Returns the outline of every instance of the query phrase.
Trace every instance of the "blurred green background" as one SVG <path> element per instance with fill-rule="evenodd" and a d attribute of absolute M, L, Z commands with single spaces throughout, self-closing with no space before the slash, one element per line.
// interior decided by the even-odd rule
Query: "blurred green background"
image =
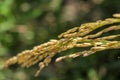
<path fill-rule="evenodd" d="M 0 0 L 0 68 L 2 65 L 7 59 L 26 49 L 32 49 L 32 47 L 48 41 L 50 39 L 57 39 L 57 35 L 73 27 L 78 26 L 82 23 L 84 23 L 98 20 L 107 18 L 112 16 L 113 13 L 119 13 L 120 11 L 120 0 Z M 34 77 L 35 71 L 37 70 L 38 66 L 36 65 L 28 69 L 15 65 L 9 69 L 1 70 L 0 73 L 0 80 L 119 80 L 120 78 L 120 58 L 118 58 L 120 54 L 120 50 L 109 50 L 105 51 L 101 51 L 87 57 L 80 57 L 73 59 L 67 59 L 63 61 L 58 63 L 54 63 L 54 58 L 52 63 L 42 71 L 39 77 Z M 59 54 L 54 57 L 55 58 L 59 56 L 71 53 L 75 50 L 73 49 L 65 52 L 63 52 Z"/>

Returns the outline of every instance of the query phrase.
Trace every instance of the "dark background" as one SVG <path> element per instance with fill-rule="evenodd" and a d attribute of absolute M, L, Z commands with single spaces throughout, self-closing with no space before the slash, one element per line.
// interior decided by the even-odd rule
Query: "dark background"
<path fill-rule="evenodd" d="M 50 39 L 58 39 L 57 36 L 58 35 L 63 32 L 71 28 L 78 26 L 82 23 L 84 23 L 98 20 L 102 20 L 106 18 L 111 17 L 113 13 L 119 13 L 120 11 L 120 0 L 0 0 L 0 66 L 2 66 L 7 59 L 26 49 L 32 49 L 32 47 L 48 41 Z M 34 77 L 35 72 L 38 68 L 37 64 L 28 69 L 15 65 L 9 69 L 1 70 L 0 73 L 0 80 L 119 80 L 120 74 L 120 50 L 109 50 L 98 52 L 95 54 L 91 55 L 87 57 L 80 57 L 73 59 L 66 59 L 63 61 L 58 63 L 54 63 L 54 60 L 59 56 L 68 54 L 73 52 L 75 50 L 73 49 L 61 53 L 57 55 L 53 58 L 53 62 L 47 67 L 43 69 L 39 77 Z"/>

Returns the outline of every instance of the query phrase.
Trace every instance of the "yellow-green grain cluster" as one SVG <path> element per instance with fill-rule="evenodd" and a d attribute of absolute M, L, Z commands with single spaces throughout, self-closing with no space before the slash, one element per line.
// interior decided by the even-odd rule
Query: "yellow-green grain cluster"
<path fill-rule="evenodd" d="M 120 49 L 120 41 L 118 40 L 116 40 L 114 39 L 120 36 L 119 32 L 118 34 L 117 34 L 105 36 L 100 36 L 103 34 L 113 30 L 119 30 L 120 28 L 120 19 L 119 14 L 114 14 L 114 17 L 116 18 L 109 18 L 102 21 L 103 20 L 100 20 L 96 22 L 87 23 L 83 24 L 79 27 L 75 27 L 63 33 L 58 36 L 58 40 L 56 39 L 52 39 L 49 41 L 43 44 L 36 46 L 31 50 L 26 50 L 11 58 L 5 63 L 4 68 L 8 67 L 16 63 L 20 64 L 23 67 L 29 67 L 38 63 L 39 67 L 39 69 L 36 73 L 35 76 L 39 76 L 38 75 L 42 69 L 50 63 L 52 59 L 56 54 L 66 50 L 71 49 L 76 47 L 80 48 L 83 47 L 87 47 L 91 48 L 89 50 L 85 50 L 80 52 L 78 52 L 64 56 L 58 57 L 56 60 L 56 62 L 58 62 L 66 58 L 74 58 L 83 55 L 83 56 L 87 56 L 94 53 L 98 51 L 109 49 Z M 91 32 L 96 30 L 97 29 L 102 27 L 104 27 L 104 29 L 99 31 L 98 32 L 94 34 L 90 34 Z M 116 23 L 118 24 L 115 24 Z"/>

